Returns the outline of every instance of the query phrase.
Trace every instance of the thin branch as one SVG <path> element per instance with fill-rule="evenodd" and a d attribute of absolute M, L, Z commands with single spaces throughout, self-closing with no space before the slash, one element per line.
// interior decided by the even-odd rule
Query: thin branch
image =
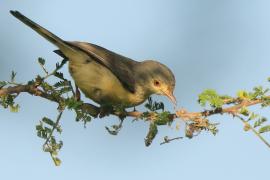
<path fill-rule="evenodd" d="M 35 96 L 38 96 L 56 103 L 64 102 L 66 100 L 60 96 L 54 96 L 43 91 L 33 85 L 19 85 L 17 86 L 13 86 L 5 88 L 1 88 L 0 91 L 0 97 L 3 96 L 5 96 L 11 94 L 19 94 L 23 92 L 25 92 Z M 92 104 L 84 103 L 81 107 L 81 109 L 87 112 L 94 117 L 96 117 L 99 113 L 100 109 Z"/>
<path fill-rule="evenodd" d="M 203 118 L 208 117 L 212 115 L 219 114 L 225 114 L 223 113 L 232 114 L 237 114 L 241 108 L 256 105 L 261 103 L 264 101 L 261 99 L 256 99 L 254 100 L 242 100 L 242 102 L 239 102 L 239 104 L 234 105 L 230 107 L 224 108 L 217 108 L 213 110 L 207 110 L 200 112 L 189 112 L 184 109 L 181 109 L 176 112 L 175 116 L 176 116 L 184 120 L 199 120 Z M 270 99 L 270 96 L 267 96 L 266 99 Z"/>
<path fill-rule="evenodd" d="M 57 117 L 57 119 L 52 129 L 45 142 L 44 143 L 43 147 L 45 147 L 48 143 L 52 136 L 55 130 L 59 125 L 60 120 L 63 113 L 63 110 L 60 110 L 60 112 Z"/>
<path fill-rule="evenodd" d="M 171 142 L 172 141 L 183 139 L 183 137 L 177 137 L 170 139 L 169 139 L 167 135 L 166 137 L 165 135 L 164 140 L 161 144 L 160 142 L 160 145 L 163 145 Z"/>
<path fill-rule="evenodd" d="M 219 108 L 212 110 L 207 110 L 199 112 L 188 112 L 187 110 L 183 109 L 178 110 L 175 114 L 170 114 L 170 119 L 174 119 L 179 118 L 183 120 L 193 120 L 197 121 L 206 117 L 217 114 L 225 114 L 223 113 L 232 114 L 236 114 L 241 108 L 256 105 L 261 103 L 264 101 L 261 99 L 257 99 L 253 100 L 244 100 L 240 101 L 238 100 L 239 103 L 230 107 L 224 108 Z M 66 100 L 60 96 L 58 97 L 53 96 L 39 89 L 33 85 L 16 85 L 18 86 L 14 86 L 0 89 L 0 97 L 3 96 L 10 94 L 18 94 L 22 92 L 26 92 L 32 95 L 39 96 L 48 100 L 59 103 L 60 102 Z M 96 106 L 91 104 L 84 103 L 81 108 L 90 112 L 94 115 L 94 117 L 98 114 L 100 109 Z M 144 113 L 142 112 L 136 111 L 132 111 L 130 112 L 124 112 L 124 114 L 118 113 L 120 112 L 112 112 L 111 114 L 118 116 L 122 115 L 131 117 L 140 118 L 140 116 Z M 270 96 L 268 96 L 264 99 L 270 99 Z"/>
<path fill-rule="evenodd" d="M 209 125 L 206 118 L 213 115 L 218 114 L 227 114 L 236 116 L 242 108 L 244 108 L 255 105 L 263 103 L 265 100 L 270 99 L 270 95 L 263 98 L 265 99 L 253 99 L 255 100 L 238 99 L 224 100 L 224 103 L 230 107 L 223 108 L 218 108 L 211 110 L 207 110 L 199 112 L 189 112 L 184 109 L 177 110 L 175 114 L 169 114 L 169 118 L 172 122 L 175 119 L 179 118 L 185 121 L 191 121 L 197 124 L 197 127 L 206 127 Z M 38 96 L 60 104 L 60 103 L 65 101 L 65 98 L 58 96 L 54 96 L 43 91 L 33 85 L 18 85 L 0 89 L 0 97 L 5 96 L 9 94 L 18 94 L 22 92 L 26 92 L 32 95 Z M 94 105 L 86 103 L 83 103 L 80 107 L 80 109 L 88 113 L 93 117 L 97 117 L 100 112 L 100 108 Z M 144 112 L 134 111 L 129 112 L 123 111 L 125 112 L 111 112 L 111 114 L 120 117 L 135 117 L 136 119 L 140 119 Z M 251 126 L 251 130 L 270 148 L 270 144 L 254 129 Z M 145 120 L 152 120 L 150 118 Z M 241 120 L 246 123 L 242 118 Z M 229 104 L 233 104 L 231 107 Z M 61 115 L 63 113 L 60 113 L 60 117 Z"/>
<path fill-rule="evenodd" d="M 266 145 L 270 148 L 270 145 L 260 133 L 256 131 L 256 129 L 251 126 L 244 118 L 238 115 L 232 115 L 235 117 L 239 118 L 244 124 L 244 125 L 248 127 L 248 129 L 252 130 L 253 133 Z"/>
<path fill-rule="evenodd" d="M 44 73 L 48 76 L 49 73 L 46 69 L 43 64 L 39 63 L 39 64 L 44 72 L 46 72 Z"/>

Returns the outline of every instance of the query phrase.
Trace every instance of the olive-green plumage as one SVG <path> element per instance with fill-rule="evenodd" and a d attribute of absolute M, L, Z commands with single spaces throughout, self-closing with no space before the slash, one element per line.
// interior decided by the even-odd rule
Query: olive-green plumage
<path fill-rule="evenodd" d="M 61 55 L 66 57 L 69 61 L 69 71 L 76 84 L 86 96 L 101 105 L 121 105 L 127 107 L 135 106 L 140 104 L 146 100 L 150 95 L 155 94 L 165 95 L 166 96 L 175 103 L 176 101 L 173 95 L 175 84 L 175 79 L 173 74 L 169 68 L 159 62 L 150 60 L 139 62 L 115 53 L 102 47 L 90 43 L 82 42 L 71 42 L 63 40 L 44 28 L 29 19 L 17 11 L 10 11 L 12 15 L 30 27 L 50 42 L 59 48 L 56 52 Z"/>

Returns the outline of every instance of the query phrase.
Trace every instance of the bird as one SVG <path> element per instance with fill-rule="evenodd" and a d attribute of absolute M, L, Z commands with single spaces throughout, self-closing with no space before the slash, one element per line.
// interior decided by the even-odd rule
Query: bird
<path fill-rule="evenodd" d="M 57 54 L 68 59 L 68 69 L 77 87 L 89 98 L 101 106 L 109 106 L 134 107 L 141 104 L 147 100 L 151 95 L 155 94 L 168 97 L 171 102 L 176 106 L 176 99 L 173 93 L 175 88 L 175 78 L 173 72 L 165 65 L 157 61 L 151 60 L 137 61 L 116 53 L 97 45 L 90 43 L 78 41 L 67 41 L 63 40 L 54 34 L 25 16 L 18 11 L 11 10 L 10 13 L 15 17 L 31 28 L 51 43 L 55 45 L 58 49 L 54 51 Z"/>

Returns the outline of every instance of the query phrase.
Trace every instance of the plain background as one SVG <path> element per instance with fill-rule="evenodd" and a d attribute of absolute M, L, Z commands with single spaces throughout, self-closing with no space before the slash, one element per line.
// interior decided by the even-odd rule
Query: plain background
<path fill-rule="evenodd" d="M 270 2 L 266 0 L 170 0 L 165 1 L 159 0 L 97 0 L 57 1 L 49 0 L 45 1 L 27 0 L 1 0 L 0 5 L 0 76 L 0 80 L 7 80 L 12 70 L 17 72 L 19 82 L 26 82 L 42 72 L 35 60 L 39 57 L 47 59 L 47 66 L 50 70 L 60 58 L 52 52 L 55 47 L 10 15 L 9 10 L 18 10 L 66 40 L 78 40 L 92 42 L 129 57 L 137 60 L 150 59 L 156 59 L 170 67 L 175 74 L 177 80 L 175 93 L 179 103 L 179 107 L 184 107 L 191 111 L 203 110 L 197 104 L 197 95 L 205 89 L 212 88 L 223 94 L 234 96 L 239 89 L 251 90 L 256 85 L 270 86 L 266 80 L 270 74 Z M 157 179 L 247 179 L 266 179 L 269 175 L 270 150 L 251 133 L 243 131 L 243 125 L 239 120 L 226 116 L 214 116 L 210 119 L 215 122 L 220 122 L 220 131 L 216 137 L 206 132 L 191 140 L 185 139 L 162 146 L 158 145 L 166 134 L 171 137 L 183 135 L 183 131 L 175 131 L 175 126 L 169 127 L 162 127 L 152 146 L 147 149 L 144 145 L 144 138 L 148 129 L 148 122 L 138 122 L 132 123 L 130 119 L 126 120 L 124 127 L 118 136 L 112 136 L 107 133 L 104 127 L 117 123 L 117 119 L 113 117 L 102 119 L 95 119 L 84 129 L 82 123 L 76 123 L 74 113 L 66 111 L 61 122 L 64 131 L 61 136 L 64 146 L 60 153 L 63 164 L 56 168 L 47 153 L 42 152 L 42 145 L 43 141 L 36 136 L 35 126 L 44 115 L 54 119 L 57 115 L 56 104 L 25 94 L 21 94 L 17 101 L 21 106 L 20 113 L 10 113 L 9 110 L 0 109 L 0 135 L 1 139 L 0 158 L 0 179 L 112 179 Z M 155 98 L 164 101 L 168 110 L 173 110 L 167 99 L 162 97 Z M 69 73 L 65 67 L 63 71 L 67 77 Z M 269 112 L 265 111 L 265 116 L 269 116 Z M 269 134 L 265 137 L 270 139 Z"/>

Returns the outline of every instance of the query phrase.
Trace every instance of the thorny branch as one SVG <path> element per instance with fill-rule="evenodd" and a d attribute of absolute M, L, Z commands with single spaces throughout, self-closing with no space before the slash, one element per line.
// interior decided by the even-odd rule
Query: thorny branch
<path fill-rule="evenodd" d="M 166 125 L 170 125 L 178 119 L 182 120 L 186 124 L 185 133 L 186 137 L 191 138 L 197 135 L 202 131 L 209 131 L 214 135 L 218 132 L 217 123 L 211 123 L 208 118 L 211 116 L 218 114 L 222 115 L 227 114 L 240 119 L 244 124 L 244 128 L 247 132 L 250 130 L 270 148 L 270 145 L 261 134 L 266 132 L 270 132 L 270 125 L 262 126 L 267 119 L 249 111 L 248 107 L 256 105 L 260 105 L 264 107 L 270 106 L 270 95 L 266 93 L 269 91 L 260 87 L 255 87 L 253 92 L 239 91 L 236 98 L 218 95 L 214 90 L 207 90 L 199 95 L 199 105 L 208 107 L 208 109 L 200 112 L 190 112 L 183 108 L 179 109 L 174 113 L 165 111 L 163 103 L 153 102 L 150 98 L 145 106 L 147 110 L 146 112 L 132 111 L 127 111 L 120 107 L 114 107 L 110 109 L 109 114 L 119 117 L 120 121 L 120 125 L 113 125 L 111 129 L 106 127 L 109 133 L 115 135 L 121 130 L 123 121 L 127 117 L 132 117 L 136 120 L 142 120 L 150 122 L 149 131 L 145 139 L 145 145 L 149 146 L 152 142 L 158 132 L 158 126 Z M 45 74 L 44 78 L 38 75 L 34 80 L 30 81 L 26 84 L 19 84 L 14 81 L 16 73 L 12 72 L 11 81 L 0 81 L 0 104 L 5 108 L 9 107 L 15 111 L 18 106 L 15 106 L 14 99 L 22 93 L 27 93 L 57 103 L 59 112 L 56 123 L 48 118 L 44 118 L 36 128 L 39 137 L 46 139 L 43 147 L 45 151 L 50 153 L 56 165 L 60 165 L 61 161 L 56 156 L 62 145 L 62 141 L 57 142 L 53 134 L 56 129 L 60 134 L 62 130 L 59 125 L 60 119 L 65 108 L 76 111 L 76 121 L 82 121 L 86 123 L 90 121 L 91 117 L 96 118 L 102 113 L 102 109 L 92 104 L 85 103 L 78 99 L 77 88 L 75 92 L 71 82 L 64 78 L 63 74 L 58 72 L 66 62 L 65 58 L 60 64 L 56 64 L 56 68 L 50 73 L 44 68 L 45 60 L 39 57 L 38 61 Z M 166 135 L 161 145 L 166 144 L 172 141 L 182 139 L 182 137 L 170 138 Z M 61 80 L 52 86 L 45 80 L 53 76 Z M 252 126 L 252 121 L 254 125 Z"/>
<path fill-rule="evenodd" d="M 178 118 L 184 121 L 191 121 L 195 123 L 199 127 L 208 127 L 208 122 L 207 117 L 218 114 L 227 114 L 232 115 L 239 118 L 241 116 L 237 116 L 241 109 L 251 106 L 263 103 L 266 99 L 270 99 L 270 96 L 268 96 L 263 99 L 259 99 L 249 100 L 244 99 L 224 100 L 224 104 L 230 104 L 235 103 L 234 105 L 229 107 L 223 108 L 218 108 L 211 110 L 207 110 L 199 112 L 189 112 L 185 109 L 180 109 L 174 113 L 168 114 L 168 118 L 172 121 Z M 25 92 L 35 96 L 38 96 L 43 98 L 60 104 L 65 99 L 61 97 L 56 97 L 43 91 L 34 85 L 18 85 L 10 87 L 0 89 L 0 97 L 5 96 L 9 94 L 19 94 Z M 86 103 L 82 103 L 80 107 L 81 110 L 86 111 L 93 117 L 97 117 L 100 112 L 100 108 L 94 105 Z M 143 114 L 143 112 L 135 111 L 129 111 L 131 112 L 124 111 L 120 112 L 114 111 L 110 113 L 113 115 L 120 116 L 133 117 L 139 120 Z M 270 148 L 270 146 L 267 142 L 257 131 L 252 128 L 251 130 Z M 144 120 L 150 121 L 154 119 L 149 116 Z M 241 120 L 244 122 L 243 117 Z"/>

